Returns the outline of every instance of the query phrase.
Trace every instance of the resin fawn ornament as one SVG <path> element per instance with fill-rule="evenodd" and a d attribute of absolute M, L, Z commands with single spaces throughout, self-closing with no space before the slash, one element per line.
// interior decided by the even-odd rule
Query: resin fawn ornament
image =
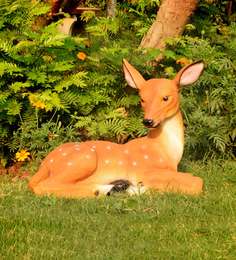
<path fill-rule="evenodd" d="M 147 136 L 129 141 L 125 144 L 118 144 L 106 141 L 88 141 L 80 143 L 67 143 L 63 144 L 48 154 L 42 163 L 38 171 L 29 182 L 29 186 L 34 193 L 41 195 L 48 195 L 52 194 L 57 196 L 73 198 L 86 197 L 105 195 L 125 190 L 131 194 L 138 194 L 146 191 L 150 189 L 163 192 L 176 192 L 194 195 L 201 193 L 203 185 L 203 180 L 188 173 L 178 172 L 177 167 L 182 157 L 184 145 L 184 129 L 182 117 L 179 104 L 180 100 L 179 93 L 182 86 L 188 85 L 194 83 L 200 77 L 205 65 L 201 62 L 197 62 L 184 67 L 177 73 L 176 77 L 172 80 L 162 78 L 145 80 L 139 72 L 130 64 L 124 59 L 123 66 L 126 81 L 131 87 L 136 88 L 139 92 L 142 107 L 144 111 L 144 125 L 149 128 L 149 132 Z"/>

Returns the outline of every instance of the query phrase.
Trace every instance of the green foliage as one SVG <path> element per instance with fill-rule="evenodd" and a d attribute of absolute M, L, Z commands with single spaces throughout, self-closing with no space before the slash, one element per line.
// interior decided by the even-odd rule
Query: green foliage
<path fill-rule="evenodd" d="M 136 92 L 126 87 L 122 71 L 122 59 L 126 58 L 139 69 L 146 78 L 157 77 L 173 77 L 180 68 L 180 59 L 195 60 L 203 59 L 206 64 L 206 69 L 202 77 L 194 87 L 184 89 L 182 93 L 183 97 L 182 106 L 187 127 L 187 153 L 196 158 L 207 158 L 215 156 L 232 157 L 236 133 L 235 92 L 236 25 L 226 18 L 224 13 L 225 3 L 202 1 L 191 23 L 187 25 L 184 36 L 177 39 L 169 39 L 167 48 L 162 54 L 164 58 L 155 68 L 151 62 L 160 54 L 160 50 L 143 50 L 138 48 L 141 38 L 153 22 L 160 1 L 130 1 L 119 3 L 117 9 L 117 16 L 113 18 L 97 17 L 90 13 L 84 14 L 82 18 L 86 30 L 76 36 L 72 37 L 58 33 L 58 21 L 42 28 L 36 26 L 38 18 L 44 17 L 49 10 L 49 6 L 39 1 L 13 0 L 0 0 L 0 116 L 1 126 L 0 130 L 1 156 L 14 160 L 14 155 L 18 150 L 27 149 L 33 158 L 41 157 L 54 147 L 60 143 L 72 140 L 107 139 L 121 143 L 135 137 L 144 135 L 146 131 L 141 122 L 142 116 L 139 105 L 139 98 Z M 105 1 L 86 1 L 87 6 L 99 6 L 105 9 Z"/>
<path fill-rule="evenodd" d="M 23 1 L 25 0 L 5 1 L 1 0 L 0 11 L 1 16 L 0 37 L 0 109 L 1 131 L 0 137 L 1 145 L 1 153 L 5 153 L 8 146 L 14 152 L 22 148 L 28 148 L 33 154 L 37 152 L 47 151 L 53 143 L 45 146 L 45 142 L 39 137 L 39 133 L 42 129 L 42 136 L 46 137 L 49 133 L 51 128 L 57 129 L 57 125 L 52 122 L 48 125 L 48 121 L 52 112 L 66 110 L 66 107 L 70 106 L 70 100 L 62 99 L 61 94 L 62 90 L 64 95 L 75 92 L 74 95 L 80 95 L 80 90 L 88 85 L 85 83 L 86 73 L 79 66 L 79 62 L 76 57 L 76 53 L 84 47 L 80 39 L 74 38 L 74 39 L 58 33 L 57 28 L 58 24 L 52 24 L 40 30 L 34 30 L 35 20 L 49 10 L 48 6 L 39 2 Z M 39 109 L 43 110 L 38 115 L 37 122 L 37 126 L 31 122 L 35 119 L 35 111 Z M 69 128 L 64 128 L 61 132 L 62 137 L 67 129 L 70 132 Z M 69 123 L 66 119 L 64 127 Z M 43 142 L 41 147 L 38 141 Z"/>
<path fill-rule="evenodd" d="M 192 88 L 182 90 L 183 96 L 182 104 L 187 126 L 187 153 L 198 158 L 207 158 L 221 154 L 224 157 L 234 157 L 235 148 L 236 118 L 236 78 L 235 74 L 236 70 L 236 55 L 235 51 L 236 45 L 235 37 L 236 31 L 236 23 L 229 25 L 224 30 L 214 36 L 197 38 L 196 32 L 186 33 L 186 35 L 169 42 L 169 49 L 174 53 L 173 57 L 168 57 L 169 61 L 173 60 L 177 60 L 184 56 L 191 60 L 203 60 L 206 67 L 205 71 L 198 82 Z M 219 25 L 212 24 L 212 30 Z"/>
<path fill-rule="evenodd" d="M 34 29 L 36 19 L 49 10 L 47 6 L 39 2 L 35 2 L 15 0 L 7 3 L 3 1 L 0 10 L 2 23 L 0 31 L 0 108 L 1 130 L 0 134 L 1 148 L 1 155 L 14 157 L 14 153 L 22 149 L 28 150 L 33 158 L 43 156 L 57 144 L 77 138 L 77 140 L 91 138 L 108 139 L 120 142 L 126 141 L 128 137 L 141 134 L 145 131 L 137 114 L 137 105 L 139 101 L 135 94 L 127 95 L 125 89 L 121 71 L 121 60 L 130 53 L 130 48 L 124 47 L 125 41 L 110 41 L 111 38 L 119 35 L 121 31 L 121 24 L 118 18 L 111 21 L 103 17 L 99 18 L 93 18 L 87 30 L 90 34 L 90 38 L 70 37 L 59 33 L 57 27 L 59 22 L 40 29 Z M 49 137 L 51 133 L 58 137 L 54 139 Z M 85 60 L 79 57 L 80 52 L 85 56 Z M 106 44 L 101 49 L 101 43 L 105 40 Z M 91 47 L 85 47 L 89 40 Z M 60 126 L 58 126 L 58 118 L 60 118 Z M 130 109 L 129 115 L 128 115 L 127 109 Z"/>
<path fill-rule="evenodd" d="M 48 121 L 39 125 L 39 111 L 35 110 L 35 117 L 30 116 L 26 117 L 17 130 L 13 134 L 13 138 L 12 142 L 8 145 L 11 151 L 22 150 L 27 148 L 28 151 L 31 151 L 31 158 L 34 159 L 40 157 L 45 157 L 49 151 L 53 149 L 62 143 L 70 141 L 79 141 L 79 137 L 77 132 L 75 128 L 71 126 L 63 127 L 61 121 L 57 118 L 56 123 L 51 120 Z"/>

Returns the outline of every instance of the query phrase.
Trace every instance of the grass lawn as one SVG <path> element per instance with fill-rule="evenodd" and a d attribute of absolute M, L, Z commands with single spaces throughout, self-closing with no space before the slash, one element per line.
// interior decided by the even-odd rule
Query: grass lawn
<path fill-rule="evenodd" d="M 54 197 L 37 197 L 28 191 L 25 180 L 18 180 L 13 182 L 9 176 L 0 176 L 0 259 L 146 259 L 236 259 L 236 163 L 231 161 L 225 162 L 214 161 L 205 165 L 194 162 L 184 162 L 181 167 L 201 177 L 205 180 L 205 191 L 200 197 L 194 197 L 172 194 L 154 194 L 130 197 L 122 194 L 111 197 L 96 199 L 84 199 L 78 200 L 58 199 Z"/>

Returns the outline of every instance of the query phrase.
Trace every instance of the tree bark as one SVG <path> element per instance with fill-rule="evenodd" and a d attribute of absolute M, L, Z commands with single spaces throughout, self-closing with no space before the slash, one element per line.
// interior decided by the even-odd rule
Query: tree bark
<path fill-rule="evenodd" d="M 115 17 L 116 12 L 117 0 L 107 0 L 106 3 L 107 7 L 106 9 L 107 13 L 107 17 Z"/>
<path fill-rule="evenodd" d="M 233 8 L 233 0 L 229 0 L 226 6 L 226 10 L 228 18 L 230 16 L 231 16 Z"/>
<path fill-rule="evenodd" d="M 194 11 L 198 4 L 198 0 L 163 0 L 163 1 L 158 11 L 156 19 L 147 33 L 142 40 L 140 46 L 144 48 L 158 48 L 162 49 L 165 48 L 165 41 L 167 38 L 174 37 L 178 36 L 182 34 L 185 26 L 189 18 Z"/>

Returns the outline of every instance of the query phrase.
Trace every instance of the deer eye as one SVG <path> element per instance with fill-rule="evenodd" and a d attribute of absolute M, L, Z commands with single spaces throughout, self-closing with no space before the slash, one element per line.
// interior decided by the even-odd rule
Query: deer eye
<path fill-rule="evenodd" d="M 169 99 L 169 97 L 168 96 L 164 96 L 163 99 L 163 101 L 168 101 Z"/>
<path fill-rule="evenodd" d="M 141 103 L 144 103 L 144 99 L 141 99 Z"/>

